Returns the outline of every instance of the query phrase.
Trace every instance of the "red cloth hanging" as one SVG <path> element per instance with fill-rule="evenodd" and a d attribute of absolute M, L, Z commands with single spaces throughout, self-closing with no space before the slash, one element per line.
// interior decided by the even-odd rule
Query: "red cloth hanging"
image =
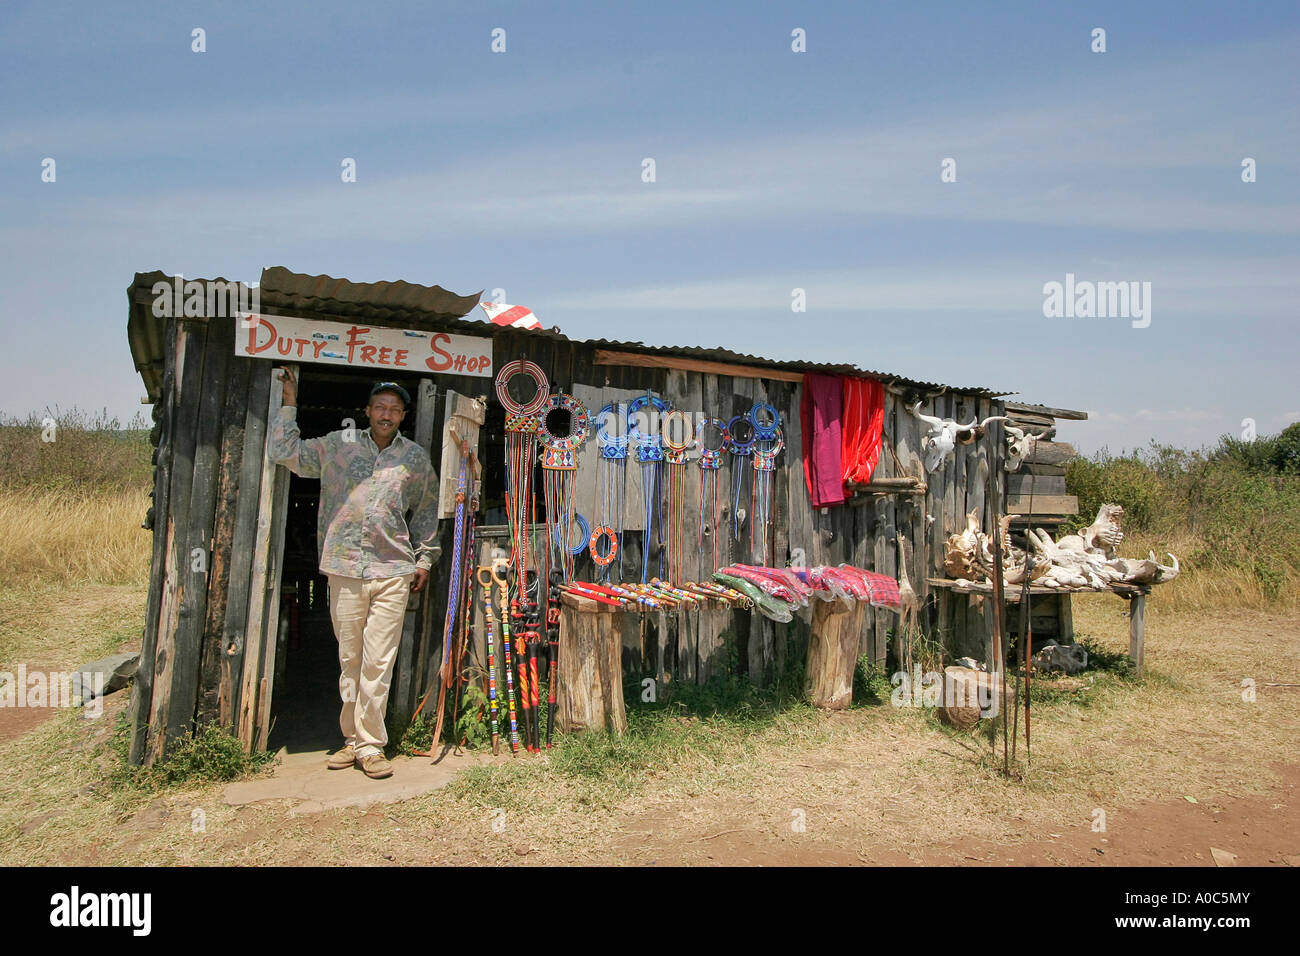
<path fill-rule="evenodd" d="M 853 482 L 864 485 L 869 482 L 880 456 L 883 436 L 884 402 L 884 386 L 877 380 L 859 378 L 843 378 L 841 444 L 842 478 L 844 483 Z"/>
<path fill-rule="evenodd" d="M 804 376 L 800 413 L 804 449 L 803 462 L 806 482 L 812 506 L 816 508 L 842 504 L 845 499 L 843 485 L 841 418 L 845 391 L 840 377 L 809 373 Z"/>

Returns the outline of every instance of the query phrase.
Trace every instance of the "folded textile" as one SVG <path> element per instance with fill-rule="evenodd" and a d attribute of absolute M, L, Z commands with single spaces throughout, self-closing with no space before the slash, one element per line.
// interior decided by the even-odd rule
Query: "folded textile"
<path fill-rule="evenodd" d="M 841 419 L 844 395 L 843 379 L 839 376 L 808 373 L 804 377 L 800 411 L 802 435 L 804 445 L 803 466 L 812 506 L 816 508 L 842 504 L 845 499 L 843 486 L 842 443 Z"/>

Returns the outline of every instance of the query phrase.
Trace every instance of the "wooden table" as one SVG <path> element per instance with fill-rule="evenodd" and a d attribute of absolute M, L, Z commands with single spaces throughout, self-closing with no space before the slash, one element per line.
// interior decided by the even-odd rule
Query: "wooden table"
<path fill-rule="evenodd" d="M 1130 654 L 1137 674 L 1141 675 L 1144 668 L 1144 631 L 1146 599 L 1150 592 L 1150 585 L 1114 584 L 1102 589 L 1089 588 L 1058 589 L 1031 585 L 1029 595 L 1063 595 L 1102 593 L 1113 593 L 1130 602 Z M 987 583 L 963 582 L 960 586 L 955 579 L 931 577 L 926 580 L 931 587 L 944 588 L 960 593 L 976 594 L 987 597 L 992 595 L 992 585 Z M 1006 603 L 1019 603 L 1022 589 L 1019 585 L 1004 586 L 1004 599 Z"/>

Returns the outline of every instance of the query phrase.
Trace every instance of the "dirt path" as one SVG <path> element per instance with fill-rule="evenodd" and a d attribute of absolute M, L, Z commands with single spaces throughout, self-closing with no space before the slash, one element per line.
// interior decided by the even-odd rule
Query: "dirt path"
<path fill-rule="evenodd" d="M 796 830 L 796 819 L 772 820 L 772 814 L 755 813 L 752 802 L 738 801 L 718 809 L 717 819 L 730 819 L 732 825 L 714 829 L 684 824 L 682 813 L 649 813 L 625 822 L 625 833 L 609 859 L 636 865 L 715 865 L 724 866 L 881 865 L 1152 866 L 1279 865 L 1300 866 L 1300 764 L 1278 765 L 1283 780 L 1263 796 L 1227 797 L 1206 805 L 1179 798 L 1117 806 L 1106 815 L 1106 832 L 1094 832 L 1090 821 L 1028 833 L 1023 841 L 1001 843 L 979 840 L 964 840 L 904 850 L 887 841 L 874 841 L 867 834 L 844 831 L 829 840 L 807 838 L 807 820 L 802 834 Z M 1231 855 L 1215 862 L 1211 847 Z"/>

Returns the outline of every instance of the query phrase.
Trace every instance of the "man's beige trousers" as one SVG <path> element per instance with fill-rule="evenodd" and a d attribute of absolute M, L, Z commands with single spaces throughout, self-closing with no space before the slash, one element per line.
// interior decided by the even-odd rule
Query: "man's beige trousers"
<path fill-rule="evenodd" d="M 358 759 L 381 752 L 389 740 L 384 722 L 386 707 L 413 574 L 385 579 L 361 579 L 329 574 L 331 616 L 339 647 L 341 712 L 340 726 L 347 743 L 353 745 Z"/>

